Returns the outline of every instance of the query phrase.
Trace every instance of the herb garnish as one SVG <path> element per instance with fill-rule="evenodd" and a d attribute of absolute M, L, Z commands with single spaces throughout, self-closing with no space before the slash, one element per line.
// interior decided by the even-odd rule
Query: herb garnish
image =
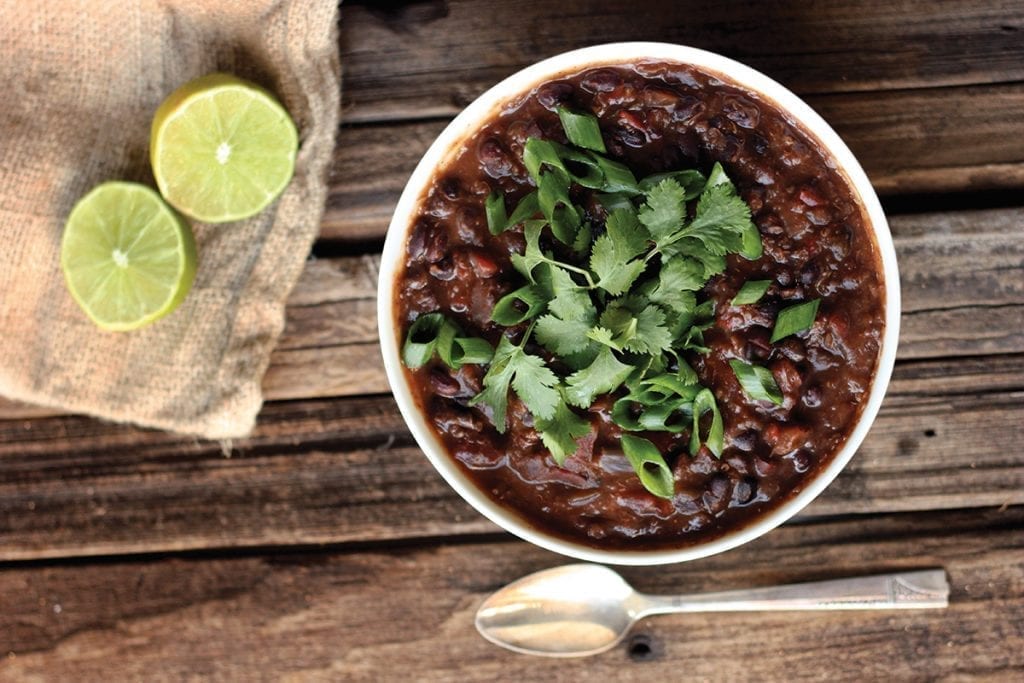
<path fill-rule="evenodd" d="M 764 295 L 772 284 L 772 280 L 750 280 L 745 282 L 732 300 L 731 305 L 736 306 L 757 303 Z"/>
<path fill-rule="evenodd" d="M 783 309 L 778 313 L 769 343 L 774 343 L 788 336 L 808 329 L 813 325 L 820 302 L 820 298 Z"/>
<path fill-rule="evenodd" d="M 697 302 L 697 294 L 710 278 L 724 271 L 729 253 L 756 260 L 761 254 L 761 241 L 749 209 L 719 163 L 706 177 L 694 169 L 657 174 L 638 181 L 627 167 L 598 153 L 606 150 L 595 117 L 561 108 L 557 111 L 570 145 L 531 137 L 524 146 L 523 163 L 538 189 L 524 196 L 509 216 L 503 195 L 493 192 L 484 203 L 489 228 L 494 235 L 521 224 L 526 249 L 512 256 L 513 267 L 524 279 L 522 286 L 497 301 L 491 320 L 517 331 L 503 334 L 483 379 L 483 389 L 469 404 L 488 407 L 498 432 L 506 431 L 510 389 L 533 415 L 535 428 L 558 465 L 577 450 L 577 441 L 592 431 L 591 423 L 573 410 L 589 408 L 598 396 L 622 391 L 612 410 L 612 419 L 626 432 L 690 432 L 689 451 L 695 455 L 703 446 L 720 458 L 724 444 L 723 421 L 714 396 L 682 357 L 684 352 L 708 353 L 703 334 L 714 322 L 714 301 Z M 651 441 L 624 433 L 621 446 L 643 485 L 655 496 L 673 497 L 672 471 Z M 432 355 L 431 343 L 462 350 L 463 356 L 484 353 L 474 340 L 466 340 L 427 314 L 411 327 L 405 353 L 407 365 L 422 364 Z M 586 220 L 591 214 L 572 202 L 572 186 L 592 189 L 608 213 L 603 226 Z M 769 283 L 750 283 L 733 303 L 759 300 Z M 766 381 L 759 382 L 767 397 L 772 395 Z"/>
<path fill-rule="evenodd" d="M 731 360 L 729 363 L 737 379 L 747 395 L 756 400 L 769 401 L 777 405 L 783 405 L 783 396 L 770 370 L 764 367 L 753 365 L 740 360 Z"/>

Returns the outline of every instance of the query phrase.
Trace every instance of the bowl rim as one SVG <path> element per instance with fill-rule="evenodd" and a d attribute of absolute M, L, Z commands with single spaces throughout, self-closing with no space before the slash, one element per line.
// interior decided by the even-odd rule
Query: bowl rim
<path fill-rule="evenodd" d="M 758 538 L 793 517 L 814 499 L 835 479 L 857 451 L 878 413 L 894 367 L 900 320 L 900 295 L 898 267 L 890 230 L 877 196 L 867 176 L 848 147 L 820 115 L 788 89 L 755 69 L 719 54 L 687 46 L 655 42 L 624 42 L 601 44 L 565 52 L 537 62 L 505 78 L 478 97 L 450 122 L 421 158 L 400 196 L 386 234 L 379 272 L 377 310 L 381 350 L 388 382 L 404 419 L 421 449 L 446 482 L 477 511 L 505 530 L 544 549 L 581 560 L 622 565 L 655 565 L 688 561 L 723 552 Z M 680 548 L 636 550 L 606 550 L 561 538 L 534 527 L 516 513 L 495 503 L 461 471 L 425 420 L 411 392 L 402 365 L 393 308 L 396 278 L 404 260 L 404 250 L 414 215 L 436 168 L 459 150 L 460 144 L 499 108 L 519 98 L 544 81 L 591 67 L 635 63 L 641 61 L 675 62 L 724 76 L 725 80 L 772 102 L 831 156 L 864 208 L 868 225 L 875 238 L 884 281 L 885 306 L 884 327 L 875 375 L 867 401 L 849 437 L 829 464 L 784 503 L 749 524 L 709 540 Z"/>

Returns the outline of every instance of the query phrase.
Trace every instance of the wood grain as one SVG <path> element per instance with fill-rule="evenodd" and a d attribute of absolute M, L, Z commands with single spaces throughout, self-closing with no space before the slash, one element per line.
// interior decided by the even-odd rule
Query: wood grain
<path fill-rule="evenodd" d="M 471 509 L 440 479 L 413 443 L 390 396 L 279 402 L 266 405 L 253 436 L 225 446 L 73 416 L 0 421 L 0 560 L 225 548 L 435 538 L 496 531 L 495 527 Z M 1024 503 L 1024 461 L 1019 452 L 1019 425 L 1024 423 L 1024 355 L 954 360 L 918 361 L 900 364 L 881 413 L 857 457 L 824 494 L 806 510 L 805 517 Z"/>
<path fill-rule="evenodd" d="M 562 558 L 515 541 L 229 559 L 169 559 L 0 570 L 0 595 L 6 596 L 0 618 L 0 678 L 7 680 L 342 680 L 351 681 L 678 680 L 682 671 L 693 680 L 951 680 L 972 675 L 1009 681 L 1024 674 L 1024 533 L 1024 507 L 1001 510 L 890 515 L 785 526 L 746 546 L 719 556 L 672 566 L 623 571 L 636 588 L 653 593 L 697 592 L 943 566 L 953 589 L 947 610 L 747 614 L 657 617 L 642 622 L 627 641 L 599 657 L 555 662 L 508 653 L 485 642 L 473 629 L 473 616 L 482 599 L 500 586 L 527 573 L 565 562 Z"/>
<path fill-rule="evenodd" d="M 1024 136 L 1020 135 L 1019 111 L 1024 110 L 1024 83 L 942 89 L 808 96 L 807 101 L 836 129 L 860 161 L 878 191 L 883 195 L 1002 189 L 1024 189 Z M 320 236 L 336 240 L 361 241 L 382 238 L 399 195 L 417 162 L 448 121 L 444 120 L 379 125 L 347 126 L 341 129 L 337 155 L 331 170 L 329 196 Z"/>
<path fill-rule="evenodd" d="M 899 359 L 904 360 L 956 356 L 1024 352 L 1024 209 L 996 210 L 898 215 L 891 219 L 902 277 L 903 311 Z M 365 256 L 310 260 L 288 303 L 286 327 L 263 382 L 267 399 L 291 399 L 383 393 L 388 391 L 377 341 L 375 302 L 379 256 Z M 0 402 L 0 420 L 57 414 L 51 410 Z"/>
<path fill-rule="evenodd" d="M 960 355 L 1024 352 L 1024 209 L 901 215 L 892 217 L 904 298 L 899 359 L 904 360 Z M 377 276 L 380 261 L 363 256 L 355 263 L 344 258 L 321 264 L 317 273 L 301 278 L 295 295 L 303 305 L 289 307 L 285 334 L 274 356 L 264 384 L 268 398 L 284 399 L 386 392 L 387 388 L 376 340 L 374 292 L 366 283 Z M 349 295 L 340 298 L 328 286 L 322 299 L 315 295 L 327 272 L 332 270 L 363 283 Z"/>
<path fill-rule="evenodd" d="M 347 2 L 342 6 L 341 61 L 345 65 L 344 120 L 358 122 L 452 115 L 487 88 L 527 64 L 570 49 L 607 42 L 650 40 L 690 45 L 714 51 L 752 65 L 800 94 L 884 91 L 1024 81 L 1024 47 L 1019 3 L 1008 0 L 957 0 L 893 2 L 870 0 L 854 3 L 735 3 L 659 0 L 649 2 L 568 0 L 557 3 L 533 0 L 510 3 L 499 0 L 426 0 L 409 2 Z"/>

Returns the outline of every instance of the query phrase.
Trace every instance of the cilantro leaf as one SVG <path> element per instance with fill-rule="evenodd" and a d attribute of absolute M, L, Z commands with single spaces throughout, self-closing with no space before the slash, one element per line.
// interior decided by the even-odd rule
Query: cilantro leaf
<path fill-rule="evenodd" d="M 595 359 L 589 366 L 570 375 L 567 379 L 566 399 L 570 404 L 583 408 L 588 408 L 592 403 L 595 397 L 601 394 L 611 392 L 618 388 L 633 371 L 631 366 L 621 363 L 614 355 L 610 347 L 603 346 Z"/>
<path fill-rule="evenodd" d="M 510 361 L 510 365 L 514 367 L 514 375 L 511 381 L 512 388 L 534 416 L 539 419 L 553 419 L 557 404 L 562 400 L 556 387 L 560 381 L 552 370 L 547 367 L 543 359 L 537 356 L 525 353 L 520 347 L 517 352 Z"/>
<path fill-rule="evenodd" d="M 596 318 L 596 310 L 588 292 L 583 288 L 577 285 L 568 271 L 553 265 L 549 269 L 550 275 L 551 299 L 548 303 L 549 310 L 556 315 L 564 320 L 577 320 L 591 322 Z"/>
<path fill-rule="evenodd" d="M 663 311 L 656 305 L 652 304 L 644 308 L 636 317 L 636 331 L 633 339 L 625 343 L 625 348 L 632 352 L 654 354 L 669 349 L 674 339 L 665 324 L 666 317 Z"/>
<path fill-rule="evenodd" d="M 646 226 L 652 236 L 659 245 L 677 233 L 682 227 L 686 217 L 685 192 L 681 186 L 672 178 L 666 178 L 648 190 L 645 203 L 638 215 L 639 221 Z"/>
<path fill-rule="evenodd" d="M 635 212 L 629 209 L 616 209 L 609 215 L 606 224 L 607 235 L 616 243 L 616 249 L 624 256 L 623 260 L 627 260 L 643 253 L 647 250 L 650 234 L 640 222 Z"/>
<path fill-rule="evenodd" d="M 510 385 L 533 415 L 542 419 L 552 419 L 560 396 L 557 388 L 558 378 L 544 363 L 543 359 L 526 353 L 521 346 L 517 346 L 503 336 L 493 356 L 490 367 L 483 379 L 484 389 L 471 400 L 469 405 L 473 406 L 483 403 L 491 408 L 495 426 L 500 433 L 504 433 L 507 427 L 508 390 Z"/>
<path fill-rule="evenodd" d="M 590 329 L 591 323 L 585 320 L 575 319 L 565 320 L 550 314 L 538 319 L 535 331 L 537 338 L 542 345 L 557 356 L 566 356 L 584 351 L 590 345 L 590 340 L 587 335 Z"/>
<path fill-rule="evenodd" d="M 597 285 L 614 295 L 625 293 L 647 265 L 642 259 L 631 260 L 647 251 L 649 235 L 632 210 L 621 208 L 612 212 L 607 219 L 606 228 L 607 232 L 595 242 L 591 254 L 590 267 L 598 279 Z"/>
<path fill-rule="evenodd" d="M 578 440 L 592 432 L 592 426 L 590 422 L 574 413 L 561 399 L 556 406 L 553 417 L 549 420 L 538 420 L 536 426 L 542 441 L 547 448 L 556 464 L 561 466 L 567 458 L 575 453 L 578 447 Z"/>
<path fill-rule="evenodd" d="M 731 184 L 720 184 L 707 187 L 699 198 L 694 219 L 684 232 L 686 236 L 699 239 L 712 254 L 723 255 L 730 252 L 738 252 L 743 246 L 743 233 L 747 226 L 752 224 L 749 206 L 737 195 Z"/>
<path fill-rule="evenodd" d="M 483 382 L 484 389 L 469 402 L 470 406 L 484 404 L 491 408 L 494 425 L 499 433 L 504 433 L 507 426 L 506 418 L 509 386 L 516 369 L 510 362 L 513 355 L 521 349 L 509 341 L 507 337 L 502 336 L 493 356 L 490 367 L 484 377 Z"/>
<path fill-rule="evenodd" d="M 712 253 L 701 240 L 684 236 L 676 239 L 660 248 L 664 256 L 671 257 L 685 256 L 700 262 L 703 268 L 703 278 L 705 282 L 715 275 L 724 272 L 726 265 L 725 255 Z"/>
<path fill-rule="evenodd" d="M 640 275 L 646 267 L 645 262 L 641 259 L 624 262 L 620 257 L 617 245 L 607 233 L 596 240 L 591 253 L 590 268 L 598 278 L 597 285 L 612 295 L 616 295 L 624 293 Z"/>

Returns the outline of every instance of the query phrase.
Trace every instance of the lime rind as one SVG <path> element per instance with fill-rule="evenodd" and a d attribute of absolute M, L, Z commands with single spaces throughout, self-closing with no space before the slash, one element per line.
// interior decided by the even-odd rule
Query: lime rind
<path fill-rule="evenodd" d="M 138 329 L 170 313 L 184 300 L 194 281 L 197 260 L 195 242 L 189 225 L 151 189 L 139 184 L 115 181 L 98 185 L 77 202 L 69 216 L 61 244 L 61 266 L 69 290 L 74 300 L 94 323 L 105 330 L 124 331 Z M 127 265 L 120 268 L 116 262 L 119 254 Z"/>
<path fill-rule="evenodd" d="M 168 202 L 183 213 L 204 222 L 215 223 L 239 220 L 259 213 L 281 194 L 292 177 L 298 146 L 298 132 L 284 107 L 269 93 L 256 85 L 227 74 L 212 74 L 183 85 L 166 99 L 155 115 L 151 133 L 150 152 L 154 175 L 161 192 Z"/>

